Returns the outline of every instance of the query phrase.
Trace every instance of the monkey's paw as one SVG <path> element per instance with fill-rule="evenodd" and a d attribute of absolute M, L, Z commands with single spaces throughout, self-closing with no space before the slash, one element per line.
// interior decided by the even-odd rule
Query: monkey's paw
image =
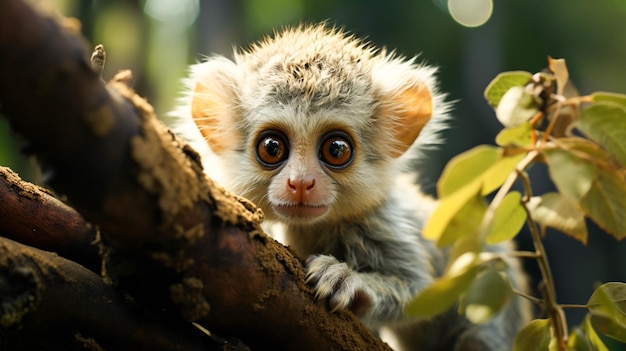
<path fill-rule="evenodd" d="M 365 285 L 360 273 L 354 271 L 345 263 L 339 262 L 335 257 L 326 255 L 309 256 L 306 262 L 306 282 L 314 287 L 317 299 L 328 299 L 329 304 L 332 312 L 348 308 L 354 312 L 357 316 L 363 316 L 369 311 L 373 303 L 373 299 L 368 293 Z"/>

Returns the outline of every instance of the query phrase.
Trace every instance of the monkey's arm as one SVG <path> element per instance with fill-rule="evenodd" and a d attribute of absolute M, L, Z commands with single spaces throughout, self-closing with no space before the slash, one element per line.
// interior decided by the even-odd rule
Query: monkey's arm
<path fill-rule="evenodd" d="M 344 224 L 338 234 L 341 243 L 337 249 L 325 252 L 332 252 L 334 256 L 326 255 L 311 256 L 307 261 L 307 278 L 314 286 L 318 298 L 327 298 L 332 309 L 336 310 L 350 308 L 368 327 L 374 327 L 384 322 L 402 318 L 404 307 L 414 295 L 432 282 L 444 263 L 441 252 L 435 249 L 432 243 L 425 241 L 420 234 L 422 220 L 415 208 L 402 207 L 392 199 L 358 223 Z"/>
<path fill-rule="evenodd" d="M 404 305 L 409 302 L 414 293 L 427 285 L 426 281 L 431 281 L 431 279 L 424 279 L 424 285 L 405 281 L 402 277 L 378 272 L 358 272 L 349 267 L 345 262 L 341 262 L 332 256 L 327 255 L 311 256 L 308 262 L 308 280 L 314 282 L 317 298 L 328 298 L 330 306 L 333 311 L 349 308 L 370 328 L 378 327 L 381 323 L 402 318 Z"/>

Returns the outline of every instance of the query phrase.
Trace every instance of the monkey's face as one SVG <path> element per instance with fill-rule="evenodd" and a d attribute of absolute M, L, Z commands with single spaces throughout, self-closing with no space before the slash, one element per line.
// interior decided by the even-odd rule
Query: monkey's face
<path fill-rule="evenodd" d="M 379 130 L 375 133 L 366 131 L 372 129 L 373 104 L 365 104 L 364 108 L 347 111 L 337 108 L 312 110 L 299 108 L 300 104 L 277 104 L 263 104 L 250 112 L 246 119 L 253 120 L 252 127 L 247 133 L 245 147 L 230 156 L 235 161 L 227 168 L 234 169 L 230 177 L 230 186 L 234 191 L 258 204 L 269 218 L 292 224 L 309 224 L 327 220 L 336 221 L 356 216 L 380 201 L 387 189 L 389 169 L 381 166 L 386 162 L 391 162 L 392 157 L 384 157 L 377 148 L 383 141 Z"/>
<path fill-rule="evenodd" d="M 360 217 L 385 200 L 390 185 L 403 161 L 402 157 L 413 144 L 433 112 L 432 87 L 434 83 L 433 70 L 373 49 L 339 31 L 328 30 L 321 26 L 287 31 L 252 47 L 250 51 L 236 55 L 234 62 L 223 58 L 215 58 L 194 67 L 194 84 L 191 96 L 191 113 L 200 131 L 213 151 L 226 163 L 227 187 L 258 204 L 269 218 L 295 224 L 310 224 L 322 221 L 337 221 Z"/>
<path fill-rule="evenodd" d="M 268 200 L 271 211 L 285 221 L 312 222 L 325 216 L 334 204 L 336 190 L 333 185 L 332 173 L 341 171 L 350 166 L 354 156 L 354 148 L 352 140 L 348 134 L 340 130 L 329 131 L 315 141 L 307 142 L 304 147 L 297 145 L 291 145 L 290 138 L 281 131 L 269 129 L 262 132 L 256 140 L 254 151 L 255 158 L 264 171 L 275 173 L 268 189 Z"/>
<path fill-rule="evenodd" d="M 307 222 L 314 221 L 326 215 L 333 204 L 334 196 L 334 191 L 331 179 L 325 172 L 324 168 L 339 170 L 348 166 L 352 160 L 352 143 L 345 133 L 339 132 L 332 133 L 313 143 L 307 143 L 307 149 L 295 145 L 291 146 L 290 140 L 284 133 L 278 130 L 265 130 L 257 140 L 254 155 L 256 160 L 266 173 L 272 174 L 272 179 L 269 184 L 267 192 L 268 203 L 272 212 L 285 221 L 300 221 Z"/>

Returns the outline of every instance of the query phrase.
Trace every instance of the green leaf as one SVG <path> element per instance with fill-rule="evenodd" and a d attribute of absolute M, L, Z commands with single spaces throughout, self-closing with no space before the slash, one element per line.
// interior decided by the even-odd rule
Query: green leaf
<path fill-rule="evenodd" d="M 428 219 L 422 230 L 422 234 L 425 239 L 439 241 L 445 233 L 454 230 L 454 224 L 450 227 L 451 222 L 459 223 L 455 221 L 455 217 L 465 206 L 467 211 L 473 211 L 474 201 L 470 201 L 480 196 L 480 188 L 464 187 L 450 196 L 443 197 L 439 202 L 434 212 Z M 469 231 L 462 231 L 458 234 L 469 233 Z M 463 213 L 461 217 L 467 217 Z M 468 205 L 469 201 L 473 203 Z"/>
<path fill-rule="evenodd" d="M 618 239 L 622 239 L 626 237 L 626 200 L 626 183 L 622 174 L 615 171 L 599 168 L 597 177 L 592 184 L 592 186 L 586 195 L 580 201 L 580 205 L 583 210 L 596 224 Z"/>
<path fill-rule="evenodd" d="M 568 343 L 568 350 L 583 351 L 595 351 L 594 347 L 585 332 L 581 328 L 575 327 L 571 332 L 569 336 Z"/>
<path fill-rule="evenodd" d="M 531 73 L 523 71 L 512 71 L 510 72 L 505 72 L 498 75 L 492 80 L 485 90 L 484 96 L 490 105 L 494 108 L 498 106 L 503 95 L 511 88 L 517 86 L 523 86 L 529 83 L 532 77 Z"/>
<path fill-rule="evenodd" d="M 549 168 L 549 173 L 552 180 L 561 193 L 577 201 L 583 197 L 590 189 L 594 180 L 597 175 L 597 170 L 591 163 L 584 161 L 581 157 L 563 149 L 548 149 L 543 152 L 546 157 Z"/>
<path fill-rule="evenodd" d="M 626 207 L 626 181 L 622 170 L 611 166 L 610 157 L 604 150 L 587 141 L 575 143 L 575 138 L 570 138 L 566 143 L 571 150 L 559 149 L 551 149 L 543 151 L 548 163 L 550 176 L 561 193 L 570 198 L 573 202 L 577 203 L 587 216 L 607 232 L 619 239 L 626 237 L 626 211 L 622 210 Z"/>
<path fill-rule="evenodd" d="M 596 332 L 591 322 L 591 315 L 588 314 L 585 319 L 584 323 L 584 330 L 587 334 L 589 340 L 594 348 L 595 351 L 609 351 L 607 347 Z"/>
<path fill-rule="evenodd" d="M 532 130 L 532 126 L 529 122 L 525 122 L 517 126 L 509 128 L 505 128 L 498 133 L 495 140 L 498 145 L 505 147 L 510 146 L 514 146 L 528 148 L 532 147 L 532 140 L 531 136 Z"/>
<path fill-rule="evenodd" d="M 597 288 L 587 302 L 587 308 L 593 311 L 600 312 L 604 312 L 615 317 L 616 319 L 620 321 L 626 326 L 626 283 L 618 282 L 610 282 L 604 284 Z"/>
<path fill-rule="evenodd" d="M 437 243 L 437 247 L 444 247 L 454 243 L 460 238 L 466 235 L 471 235 L 476 234 L 481 224 L 482 219 L 486 211 L 487 206 L 482 196 L 478 193 L 468 199 L 468 200 L 454 215 L 448 222 L 444 230 L 439 236 Z M 424 230 L 430 235 L 430 228 Z M 439 211 L 448 211 L 445 207 Z"/>
<path fill-rule="evenodd" d="M 615 158 L 604 149 L 596 143 L 590 140 L 579 137 L 568 137 L 559 139 L 558 145 L 569 152 L 578 154 L 578 157 L 585 159 L 602 168 L 613 168 L 617 169 L 615 161 Z"/>
<path fill-rule="evenodd" d="M 533 219 L 542 226 L 554 228 L 568 235 L 584 244 L 587 243 L 588 234 L 583 212 L 568 198 L 559 193 L 551 192 L 538 197 L 531 198 L 527 205 Z"/>
<path fill-rule="evenodd" d="M 597 103 L 588 107 L 583 110 L 579 121 L 578 128 L 588 137 L 605 147 L 607 151 L 616 157 L 622 165 L 626 165 L 626 105 L 622 106 L 615 104 Z"/>
<path fill-rule="evenodd" d="M 481 260 L 486 261 L 493 259 L 483 253 L 482 253 L 484 245 L 484 240 L 480 240 L 478 231 L 472 234 L 474 235 L 466 235 L 462 236 L 455 241 L 454 244 L 447 249 L 448 255 L 448 261 L 451 262 L 455 261 L 457 258 L 465 254 L 470 253 L 480 255 Z"/>
<path fill-rule="evenodd" d="M 596 92 L 591 95 L 591 96 L 594 102 L 608 102 L 617 104 L 622 106 L 626 108 L 626 95 L 622 94 L 607 92 Z"/>
<path fill-rule="evenodd" d="M 576 327 L 571 331 L 568 343 L 568 350 L 575 351 L 609 351 L 608 347 L 604 343 L 593 328 L 591 321 L 591 314 L 587 314 L 580 327 Z"/>
<path fill-rule="evenodd" d="M 526 91 L 526 88 L 517 86 L 519 87 L 513 87 L 503 95 L 496 109 L 496 117 L 505 127 L 510 128 L 518 126 L 528 121 L 538 112 L 542 102 L 540 97 Z"/>
<path fill-rule="evenodd" d="M 531 350 L 536 351 L 548 351 L 551 339 L 550 323 L 548 319 L 537 319 L 532 321 L 519 331 L 514 340 L 513 351 L 527 351 Z"/>
<path fill-rule="evenodd" d="M 614 338 L 622 342 L 626 342 L 626 283 L 611 282 L 602 285 L 594 292 L 587 303 L 587 307 L 591 312 L 591 323 L 595 329 L 610 337 Z"/>
<path fill-rule="evenodd" d="M 421 317 L 430 317 L 441 313 L 449 309 L 457 302 L 459 298 L 467 289 L 473 280 L 477 273 L 480 262 L 478 255 L 474 253 L 466 253 L 455 260 L 443 276 L 438 279 L 413 298 L 413 300 L 405 307 L 405 313 L 410 316 Z"/>
<path fill-rule="evenodd" d="M 474 234 L 481 223 L 486 207 L 481 197 L 500 187 L 524 156 L 522 153 L 512 156 L 505 155 L 505 150 L 494 146 L 481 145 L 457 156 L 448 163 L 438 183 L 438 192 L 441 197 L 437 207 L 423 228 L 423 236 L 427 239 L 437 241 L 437 245 L 441 247 L 449 245 L 463 236 Z"/>
<path fill-rule="evenodd" d="M 471 284 L 465 295 L 461 298 L 460 312 L 466 316 L 471 322 L 479 324 L 489 322 L 502 308 L 510 299 L 513 294 L 510 284 L 504 273 L 500 272 L 491 264 L 486 270 L 478 275 Z"/>
<path fill-rule="evenodd" d="M 476 189 L 481 188 L 481 194 L 486 195 L 490 193 L 502 185 L 506 179 L 525 155 L 521 154 L 510 156 L 506 155 L 504 149 L 498 147 L 487 145 L 480 145 L 457 156 L 448 162 L 437 184 L 437 188 L 440 198 L 447 196 L 460 189 L 466 186 L 470 186 Z"/>
<path fill-rule="evenodd" d="M 493 222 L 486 238 L 487 244 L 496 244 L 513 238 L 520 231 L 526 220 L 526 212 L 521 204 L 521 193 L 514 191 L 508 193 L 504 198 L 501 203 L 495 211 Z"/>
<path fill-rule="evenodd" d="M 590 322 L 595 330 L 609 337 L 622 342 L 626 342 L 626 329 L 623 324 L 618 323 L 610 316 L 604 313 L 598 312 L 590 312 Z"/>

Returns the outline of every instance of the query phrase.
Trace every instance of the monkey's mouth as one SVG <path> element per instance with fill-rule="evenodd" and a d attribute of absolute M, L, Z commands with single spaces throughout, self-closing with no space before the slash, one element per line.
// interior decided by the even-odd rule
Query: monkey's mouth
<path fill-rule="evenodd" d="M 286 204 L 272 204 L 272 208 L 278 215 L 286 217 L 290 219 L 301 220 L 312 220 L 320 217 L 324 215 L 328 210 L 328 206 L 324 205 L 316 205 L 301 203 L 288 203 Z"/>

